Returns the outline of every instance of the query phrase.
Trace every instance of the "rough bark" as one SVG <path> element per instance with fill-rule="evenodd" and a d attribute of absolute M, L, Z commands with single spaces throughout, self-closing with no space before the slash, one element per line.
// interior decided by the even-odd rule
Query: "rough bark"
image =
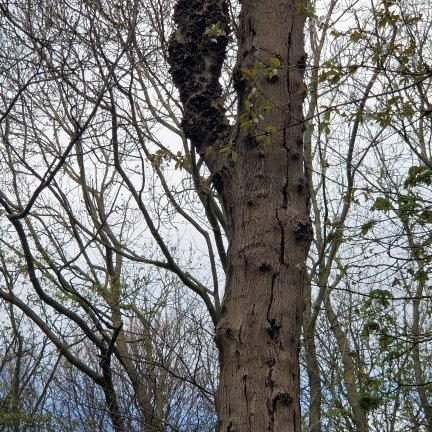
<path fill-rule="evenodd" d="M 205 33 L 216 21 L 207 19 L 210 6 L 220 6 L 220 13 L 213 12 L 225 32 L 226 2 L 179 0 L 174 17 L 177 28 L 170 42 L 170 65 L 184 108 L 184 132 L 207 162 L 223 200 L 229 223 L 229 242 L 226 290 L 216 331 L 216 340 L 220 354 L 220 383 L 217 397 L 218 431 L 283 431 L 296 432 L 300 430 L 299 379 L 299 346 L 304 300 L 305 269 L 304 265 L 312 234 L 307 207 L 308 196 L 303 167 L 303 124 L 302 105 L 305 91 L 303 80 L 305 58 L 303 37 L 304 15 L 301 2 L 244 0 L 240 17 L 239 50 L 235 78 L 239 98 L 238 123 L 230 133 L 223 112 L 217 80 L 207 78 L 207 71 L 220 72 L 226 40 L 223 35 L 209 46 Z M 227 144 L 228 139 L 236 153 L 235 163 L 216 153 L 202 150 L 211 145 L 215 150 Z M 197 100 L 204 106 L 216 125 L 194 105 Z M 187 60 L 195 55 L 205 58 L 193 58 L 192 67 Z M 191 35 L 199 29 L 202 33 Z M 194 128 L 190 127 L 192 117 Z"/>
<path fill-rule="evenodd" d="M 222 0 L 179 0 L 176 5 L 173 18 L 177 28 L 171 37 L 169 48 L 169 57 L 170 69 L 173 80 L 179 91 L 180 99 L 184 108 L 182 127 L 186 135 L 200 154 L 204 153 L 205 149 L 225 139 L 228 134 L 228 123 L 226 119 L 221 96 L 222 91 L 219 80 L 228 42 L 228 22 L 229 18 L 227 2 Z M 219 35 L 206 35 L 213 25 L 220 29 Z"/>

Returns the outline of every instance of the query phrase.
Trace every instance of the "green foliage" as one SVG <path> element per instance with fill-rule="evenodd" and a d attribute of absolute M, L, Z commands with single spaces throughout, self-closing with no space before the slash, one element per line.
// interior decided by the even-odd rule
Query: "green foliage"
<path fill-rule="evenodd" d="M 411 195 L 399 195 L 397 200 L 398 204 L 398 210 L 397 212 L 399 217 L 402 222 L 409 222 L 410 217 L 414 216 L 417 211 L 419 204 L 415 196 L 410 194 Z"/>
<path fill-rule="evenodd" d="M 361 335 L 365 338 L 369 337 L 371 334 L 380 330 L 380 325 L 378 322 L 371 320 L 372 321 L 368 321 L 363 325 L 363 329 Z"/>
<path fill-rule="evenodd" d="M 238 156 L 234 143 L 231 142 L 219 148 L 219 153 L 227 156 L 229 161 L 233 162 L 231 163 L 236 163 L 237 161 Z"/>
<path fill-rule="evenodd" d="M 425 185 L 430 186 L 432 183 L 432 170 L 424 165 L 418 166 L 413 166 L 409 168 L 407 177 L 404 184 L 406 188 L 412 187 L 420 185 Z"/>
<path fill-rule="evenodd" d="M 428 209 L 426 209 L 424 210 L 418 214 L 418 216 L 420 223 L 425 224 L 432 223 L 432 210 Z"/>
<path fill-rule="evenodd" d="M 279 72 L 277 68 L 268 68 L 268 70 L 266 70 L 267 78 L 268 81 L 272 83 L 276 82 L 279 78 Z"/>
<path fill-rule="evenodd" d="M 302 16 L 306 18 L 312 18 L 316 16 L 316 12 L 314 4 L 311 2 L 304 3 L 298 2 L 296 4 L 297 13 Z"/>
<path fill-rule="evenodd" d="M 372 116 L 374 120 L 378 123 L 378 125 L 384 128 L 390 125 L 391 125 L 392 119 L 392 114 L 391 109 L 390 107 L 386 107 L 385 109 L 379 112 L 377 112 Z"/>
<path fill-rule="evenodd" d="M 383 28 L 383 27 L 395 25 L 397 23 L 401 20 L 401 16 L 394 11 L 392 11 L 387 8 L 377 11 L 377 21 L 378 27 Z"/>
<path fill-rule="evenodd" d="M 280 59 L 276 57 L 272 57 L 269 61 L 272 67 L 266 67 L 261 63 L 257 63 L 251 68 L 241 68 L 242 78 L 252 82 L 253 86 L 247 95 L 243 103 L 244 112 L 240 116 L 240 129 L 247 132 L 253 132 L 255 138 L 258 143 L 266 145 L 270 145 L 272 135 L 276 132 L 277 128 L 273 125 L 267 125 L 264 130 L 257 127 L 263 119 L 264 121 L 264 115 L 273 109 L 273 105 L 269 100 L 260 98 L 261 92 L 258 86 L 258 81 L 260 77 L 266 76 L 268 80 L 273 81 L 277 78 L 279 73 L 277 68 L 280 66 Z"/>
<path fill-rule="evenodd" d="M 338 242 L 342 240 L 343 238 L 343 234 L 342 230 L 336 228 L 336 229 L 331 232 L 327 235 L 327 241 L 330 242 Z"/>
<path fill-rule="evenodd" d="M 279 58 L 277 57 L 271 57 L 269 60 L 270 66 L 265 69 L 265 73 L 268 81 L 269 81 L 273 83 L 277 81 L 279 77 L 279 71 L 281 67 L 281 62 Z"/>
<path fill-rule="evenodd" d="M 362 409 L 366 411 L 371 411 L 378 408 L 382 402 L 382 398 L 380 394 L 380 389 L 382 385 L 381 379 L 374 377 L 370 377 L 368 373 L 361 367 L 358 373 L 360 384 L 359 403 Z"/>
<path fill-rule="evenodd" d="M 428 207 L 419 193 L 414 189 L 421 186 L 428 187 L 432 186 L 432 170 L 424 165 L 414 165 L 409 168 L 407 176 L 404 182 L 404 187 L 409 191 L 403 194 L 399 193 L 393 203 L 388 196 L 380 196 L 376 198 L 371 210 L 381 211 L 387 214 L 390 210 L 394 210 L 401 222 L 405 223 L 412 222 L 416 222 L 422 225 L 432 223 L 432 210 Z M 364 236 L 371 228 L 373 224 L 370 220 L 362 226 L 361 232 Z"/>
<path fill-rule="evenodd" d="M 390 211 L 392 208 L 392 204 L 388 198 L 384 197 L 377 197 L 371 209 L 372 210 L 374 210 L 386 212 Z"/>
<path fill-rule="evenodd" d="M 361 29 L 355 29 L 351 32 L 350 36 L 350 40 L 355 43 L 360 41 L 363 37 L 363 33 Z"/>
<path fill-rule="evenodd" d="M 215 148 L 211 146 L 207 147 L 205 152 L 206 156 L 210 156 L 211 154 L 215 154 L 215 153 L 226 156 L 229 161 L 233 163 L 237 162 L 238 155 L 234 142 L 230 140 L 227 144 Z"/>
<path fill-rule="evenodd" d="M 191 164 L 190 159 L 186 157 L 179 151 L 178 151 L 176 155 L 175 162 L 175 169 L 180 169 L 190 170 L 191 168 Z"/>
<path fill-rule="evenodd" d="M 388 290 L 382 289 L 373 289 L 375 290 L 371 290 L 369 294 L 370 298 L 366 301 L 367 306 L 368 305 L 372 304 L 373 299 L 374 300 L 380 305 L 384 308 L 386 308 L 390 306 L 390 301 L 393 297 L 392 293 Z"/>
<path fill-rule="evenodd" d="M 272 125 L 268 125 L 264 130 L 264 131 L 265 132 L 260 134 L 255 137 L 257 142 L 265 146 L 269 146 L 271 144 L 272 138 L 272 137 L 277 130 L 276 126 Z"/>
<path fill-rule="evenodd" d="M 164 163 L 168 164 L 170 162 L 174 160 L 175 164 L 173 168 L 183 170 L 181 169 L 190 170 L 191 167 L 189 158 L 188 158 L 179 151 L 175 154 L 170 151 L 166 149 L 158 149 L 155 153 L 151 154 L 148 158 L 152 165 L 159 168 L 163 167 Z"/>
<path fill-rule="evenodd" d="M 417 270 L 417 271 L 411 268 L 407 270 L 408 274 L 413 277 L 414 281 L 424 284 L 429 278 L 428 273 L 427 271 L 423 269 Z"/>
<path fill-rule="evenodd" d="M 371 411 L 376 409 L 380 406 L 382 398 L 377 395 L 372 393 L 370 393 L 364 392 L 359 395 L 359 404 L 363 410 L 367 411 Z"/>
<path fill-rule="evenodd" d="M 362 236 L 366 236 L 367 234 L 373 227 L 376 223 L 376 221 L 372 220 L 370 220 L 362 225 L 361 228 L 360 232 Z"/>
<path fill-rule="evenodd" d="M 271 66 L 278 68 L 281 67 L 281 61 L 279 57 L 271 57 L 269 60 Z"/>
<path fill-rule="evenodd" d="M 226 35 L 225 27 L 223 23 L 219 21 L 210 26 L 205 30 L 204 35 L 208 36 L 210 38 L 215 38 Z"/>
<path fill-rule="evenodd" d="M 171 160 L 171 152 L 168 151 L 163 149 L 159 149 L 153 154 L 149 155 L 148 159 L 152 164 L 154 166 L 160 167 L 163 162 L 167 162 Z"/>
<path fill-rule="evenodd" d="M 393 338 L 388 334 L 384 332 L 379 337 L 379 341 L 378 341 L 380 348 L 384 350 L 388 348 L 391 344 L 393 340 Z"/>
<path fill-rule="evenodd" d="M 258 78 L 264 77 L 270 82 L 275 83 L 279 77 L 279 74 L 282 67 L 281 58 L 274 56 L 269 59 L 267 64 L 260 61 L 256 62 L 253 66 L 249 67 L 242 67 L 240 70 L 243 80 L 248 81 L 253 81 L 255 85 Z"/>
<path fill-rule="evenodd" d="M 318 78 L 318 82 L 322 82 L 326 81 L 334 85 L 338 84 L 341 79 L 343 75 L 342 69 L 338 68 L 333 68 L 333 67 L 328 70 L 322 71 Z"/>

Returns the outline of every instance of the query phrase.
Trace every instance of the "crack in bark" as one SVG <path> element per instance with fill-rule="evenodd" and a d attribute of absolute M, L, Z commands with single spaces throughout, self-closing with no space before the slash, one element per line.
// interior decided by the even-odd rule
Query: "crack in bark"
<path fill-rule="evenodd" d="M 277 214 L 277 216 L 278 224 L 280 228 L 281 232 L 280 239 L 280 246 L 279 261 L 281 264 L 285 264 L 285 233 L 284 222 L 280 219 L 279 218 Z"/>
<path fill-rule="evenodd" d="M 271 357 L 267 362 L 268 371 L 265 385 L 269 390 L 266 406 L 267 406 L 268 416 L 269 421 L 267 429 L 270 432 L 274 431 L 274 409 L 273 398 L 272 396 L 275 383 L 273 379 L 273 372 L 276 362 L 275 358 Z M 279 338 L 279 334 L 280 326 L 276 324 L 276 319 L 271 316 L 271 310 L 273 302 L 274 296 L 274 287 L 277 276 L 277 274 L 273 274 L 271 284 L 271 288 L 269 302 L 267 312 L 267 321 L 269 325 L 267 329 L 267 332 L 273 342 L 274 342 Z"/>
<path fill-rule="evenodd" d="M 279 218 L 278 213 L 276 215 L 281 232 L 279 261 L 281 264 L 285 264 L 285 233 L 284 222 Z M 284 183 L 282 190 L 283 199 L 282 204 L 282 209 L 287 211 L 288 205 L 288 190 L 289 184 L 288 163 L 287 165 Z M 287 143 L 287 135 L 286 137 L 287 132 L 284 127 L 283 134 L 283 138 L 282 147 L 286 150 L 286 155 L 287 161 L 289 156 L 289 147 Z M 288 73 L 287 79 L 289 87 L 289 71 Z"/>
<path fill-rule="evenodd" d="M 248 419 L 249 431 L 252 431 L 251 417 L 252 413 L 250 411 L 250 402 L 247 393 L 247 380 L 248 376 L 247 374 L 243 374 L 242 378 L 243 380 L 243 395 L 246 402 L 246 408 L 248 415 Z"/>
<path fill-rule="evenodd" d="M 283 200 L 282 207 L 283 209 L 287 209 L 288 205 L 288 195 L 289 179 L 289 175 L 288 170 L 289 164 L 287 164 L 287 170 L 285 176 L 285 180 L 282 191 L 283 195 Z M 288 161 L 288 159 L 290 150 L 288 145 L 287 142 L 287 131 L 284 127 L 283 134 L 283 140 L 282 147 L 285 149 L 286 153 L 286 157 Z M 288 81 L 289 83 L 289 77 L 288 79 L 287 77 Z"/>
<path fill-rule="evenodd" d="M 273 390 L 274 386 L 274 382 L 272 377 L 273 373 L 274 365 L 277 362 L 273 359 L 271 360 L 273 361 L 268 363 L 269 369 L 267 376 L 266 387 L 270 388 L 270 393 L 268 398 L 267 401 L 267 405 L 268 417 L 269 421 L 267 429 L 270 432 L 274 431 L 274 414 L 273 405 L 274 404 L 270 403 Z"/>
<path fill-rule="evenodd" d="M 269 432 L 274 432 L 275 416 L 276 412 L 277 414 L 278 407 L 284 406 L 288 406 L 289 404 L 293 403 L 294 399 L 288 392 L 279 392 L 273 396 L 272 393 L 274 386 L 274 382 L 272 378 L 273 370 L 273 366 L 271 366 L 269 370 L 267 381 L 269 382 L 270 396 L 267 401 L 267 405 L 268 415 L 269 420 L 267 430 Z M 295 423 L 295 413 L 294 415 L 294 425 Z"/>
<path fill-rule="evenodd" d="M 268 305 L 266 317 L 268 323 L 267 332 L 272 340 L 277 340 L 277 339 L 279 335 L 280 326 L 276 326 L 276 319 L 271 317 L 271 310 L 273 302 L 274 294 L 274 287 L 275 281 L 277 277 L 277 273 L 272 275 L 271 286 L 269 303 Z"/>

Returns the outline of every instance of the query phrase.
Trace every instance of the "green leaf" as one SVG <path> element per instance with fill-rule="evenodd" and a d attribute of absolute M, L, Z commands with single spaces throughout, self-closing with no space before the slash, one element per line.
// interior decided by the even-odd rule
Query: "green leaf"
<path fill-rule="evenodd" d="M 387 348 L 391 345 L 392 339 L 388 334 L 381 334 L 379 338 L 379 345 L 381 349 L 385 349 Z"/>
<path fill-rule="evenodd" d="M 376 332 L 380 330 L 380 326 L 378 322 L 374 321 L 369 321 L 364 324 L 363 329 L 361 333 L 361 336 L 365 338 L 369 337 L 370 334 L 374 332 Z"/>
<path fill-rule="evenodd" d="M 247 81 L 249 81 L 253 79 L 255 75 L 254 70 L 250 68 L 244 67 L 243 66 L 240 70 L 242 75 L 242 78 Z"/>
<path fill-rule="evenodd" d="M 388 199 L 384 197 L 377 197 L 371 209 L 371 210 L 375 210 L 380 211 L 387 212 L 392 209 L 392 205 L 389 199 Z"/>
<path fill-rule="evenodd" d="M 248 114 L 244 114 L 240 116 L 240 127 L 242 130 L 246 130 L 246 131 L 250 129 L 252 124 L 251 121 L 250 115 Z"/>
<path fill-rule="evenodd" d="M 405 222 L 409 220 L 409 217 L 412 217 L 418 209 L 419 205 L 415 196 L 411 195 L 405 196 L 398 196 L 398 203 L 399 207 L 397 213 L 401 221 Z"/>
<path fill-rule="evenodd" d="M 378 408 L 380 408 L 379 407 L 381 403 L 381 399 L 379 396 L 369 393 L 364 392 L 359 395 L 359 404 L 363 410 L 368 411 L 374 410 Z"/>
<path fill-rule="evenodd" d="M 281 62 L 279 58 L 277 57 L 271 57 L 269 60 L 270 64 L 275 67 L 277 68 L 281 66 Z"/>
<path fill-rule="evenodd" d="M 329 135 L 331 131 L 330 128 L 330 122 L 326 121 L 323 121 L 319 123 L 319 128 L 318 126 L 319 131 L 324 133 L 325 135 Z"/>
<path fill-rule="evenodd" d="M 353 31 L 350 36 L 350 40 L 354 42 L 357 42 L 362 39 L 363 35 L 361 30 L 356 29 L 356 30 Z"/>
<path fill-rule="evenodd" d="M 362 225 L 361 230 L 360 232 L 362 236 L 365 236 L 375 224 L 376 223 L 374 220 L 370 220 Z"/>
<path fill-rule="evenodd" d="M 271 136 L 267 134 L 260 134 L 262 135 L 258 135 L 255 137 L 256 141 L 257 142 L 265 147 L 269 146 L 271 143 Z"/>
<path fill-rule="evenodd" d="M 220 21 L 217 22 L 211 25 L 204 31 L 204 35 L 209 36 L 207 37 L 213 38 L 227 35 L 224 29 L 224 24 Z"/>
<path fill-rule="evenodd" d="M 419 214 L 419 218 L 421 222 L 425 224 L 428 223 L 432 223 L 432 210 L 430 210 L 426 209 Z"/>
<path fill-rule="evenodd" d="M 390 291 L 386 290 L 378 289 L 373 289 L 375 290 L 371 290 L 369 294 L 372 299 L 378 300 L 379 303 L 385 308 L 389 306 L 390 305 L 390 301 L 393 297 L 393 296 Z"/>
<path fill-rule="evenodd" d="M 270 125 L 265 128 L 265 132 L 267 135 L 271 135 L 275 133 L 277 130 L 276 126 L 272 125 Z"/>
<path fill-rule="evenodd" d="M 230 160 L 234 163 L 238 162 L 237 161 L 238 155 L 236 151 L 237 150 L 232 149 L 231 153 L 230 154 Z"/>
<path fill-rule="evenodd" d="M 424 284 L 428 279 L 428 274 L 424 270 L 420 270 L 415 273 L 414 280 L 419 282 L 422 284 Z"/>
<path fill-rule="evenodd" d="M 315 16 L 316 10 L 315 12 L 315 7 L 311 4 L 305 4 L 298 2 L 300 3 L 296 3 L 296 8 L 298 13 L 302 16 L 307 18 L 307 17 L 311 18 Z"/>
<path fill-rule="evenodd" d="M 273 83 L 277 81 L 279 77 L 279 72 L 277 68 L 267 68 L 266 72 L 267 74 L 267 80 Z"/>
<path fill-rule="evenodd" d="M 409 168 L 407 177 L 404 184 L 406 188 L 417 185 L 422 184 L 429 186 L 432 184 L 432 170 L 423 165 L 419 166 L 413 166 Z"/>

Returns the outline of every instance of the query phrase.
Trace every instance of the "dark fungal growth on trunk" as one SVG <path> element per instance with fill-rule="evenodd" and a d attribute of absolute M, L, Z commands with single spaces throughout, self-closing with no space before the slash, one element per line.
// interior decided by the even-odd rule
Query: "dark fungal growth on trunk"
<path fill-rule="evenodd" d="M 229 130 L 221 95 L 222 89 L 219 81 L 228 43 L 229 23 L 228 6 L 226 0 L 179 0 L 175 7 L 173 19 L 176 27 L 170 39 L 168 60 L 174 83 L 179 91 L 181 101 L 184 108 L 182 127 L 185 135 L 201 155 L 207 147 L 226 140 Z"/>

